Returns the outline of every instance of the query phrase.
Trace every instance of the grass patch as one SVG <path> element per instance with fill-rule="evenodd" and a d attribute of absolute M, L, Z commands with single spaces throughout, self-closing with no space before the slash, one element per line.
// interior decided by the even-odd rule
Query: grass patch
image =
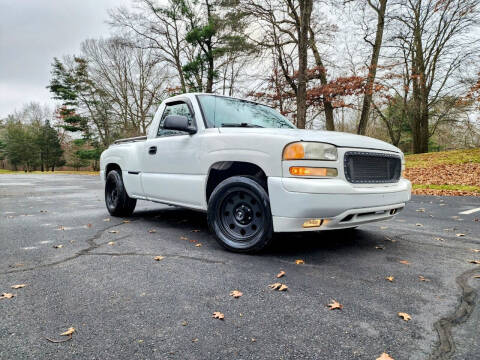
<path fill-rule="evenodd" d="M 444 190 L 463 191 L 472 192 L 476 192 L 480 193 L 480 187 L 476 186 L 462 185 L 443 185 L 421 184 L 413 184 L 413 188 L 414 190 L 421 189 Z"/>
<path fill-rule="evenodd" d="M 95 171 L 53 171 L 55 172 L 47 171 L 43 172 L 39 171 L 26 172 L 22 171 L 16 171 L 10 170 L 0 169 L 0 174 L 24 174 L 22 175 L 31 174 L 36 174 L 53 175 L 57 174 L 80 175 L 84 175 L 99 176 L 99 172 Z"/>
<path fill-rule="evenodd" d="M 476 149 L 457 150 L 441 152 L 418 154 L 406 155 L 406 168 L 427 168 L 435 165 L 448 164 L 480 163 L 480 148 L 474 148 Z"/>

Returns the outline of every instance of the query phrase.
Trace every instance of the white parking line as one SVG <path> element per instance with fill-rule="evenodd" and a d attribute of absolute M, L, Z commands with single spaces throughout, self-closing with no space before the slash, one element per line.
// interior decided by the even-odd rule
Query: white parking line
<path fill-rule="evenodd" d="M 466 211 L 460 212 L 460 214 L 467 215 L 472 214 L 476 212 L 479 212 L 480 210 L 480 208 L 474 208 L 476 209 L 471 209 Z"/>

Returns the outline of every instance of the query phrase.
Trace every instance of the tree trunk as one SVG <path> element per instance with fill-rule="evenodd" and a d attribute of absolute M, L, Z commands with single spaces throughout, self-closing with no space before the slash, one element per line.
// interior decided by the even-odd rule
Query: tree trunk
<path fill-rule="evenodd" d="M 379 57 L 382 44 L 385 22 L 385 15 L 387 3 L 387 0 L 380 0 L 380 8 L 377 8 L 369 1 L 370 6 L 377 12 L 377 25 L 375 41 L 372 52 L 372 56 L 367 79 L 366 90 L 364 96 L 361 116 L 357 131 L 358 134 L 365 135 L 367 128 L 372 100 L 373 94 L 373 87 L 376 76 Z"/>
<path fill-rule="evenodd" d="M 298 28 L 298 55 L 299 59 L 298 78 L 298 89 L 296 98 L 297 102 L 297 127 L 303 129 L 306 127 L 306 96 L 308 60 L 308 42 L 310 25 L 310 21 L 312 10 L 312 0 L 304 0 L 300 2 L 300 23 Z"/>
<path fill-rule="evenodd" d="M 316 44 L 313 29 L 309 26 L 310 40 L 310 47 L 314 55 L 315 60 L 316 64 L 320 71 L 320 81 L 323 86 L 327 86 L 328 82 L 326 74 L 326 69 L 324 65 Z M 324 98 L 322 101 L 324 108 L 326 123 L 326 129 L 330 131 L 334 131 L 335 129 L 334 119 L 333 112 L 333 107 L 331 103 L 328 99 Z"/>

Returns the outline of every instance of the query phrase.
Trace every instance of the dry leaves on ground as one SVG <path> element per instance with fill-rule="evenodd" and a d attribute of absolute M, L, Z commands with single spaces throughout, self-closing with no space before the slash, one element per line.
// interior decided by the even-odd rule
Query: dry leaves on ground
<path fill-rule="evenodd" d="M 411 316 L 408 314 L 403 312 L 399 312 L 398 315 L 400 317 L 405 321 L 407 321 L 411 320 Z"/>
<path fill-rule="evenodd" d="M 277 278 L 281 278 L 282 277 L 286 274 L 285 271 L 281 270 L 276 276 Z"/>
<path fill-rule="evenodd" d="M 388 280 L 389 282 L 393 282 L 394 280 L 394 276 L 389 276 L 384 279 Z"/>
<path fill-rule="evenodd" d="M 212 316 L 213 318 L 217 319 L 224 320 L 224 314 L 220 312 L 214 312 Z"/>
<path fill-rule="evenodd" d="M 12 285 L 11 288 L 14 289 L 18 289 L 23 288 L 27 285 L 25 284 L 20 284 L 16 285 Z"/>
<path fill-rule="evenodd" d="M 132 221 L 128 220 L 123 220 L 123 223 L 129 223 Z"/>
<path fill-rule="evenodd" d="M 164 259 L 166 257 L 162 256 L 155 256 L 154 259 L 156 261 L 160 261 Z"/>
<path fill-rule="evenodd" d="M 418 227 L 423 227 L 423 224 L 418 223 L 414 224 Z"/>
<path fill-rule="evenodd" d="M 480 265 L 480 260 L 466 260 L 470 263 Z"/>
<path fill-rule="evenodd" d="M 110 230 L 109 233 L 115 234 L 119 232 L 118 230 Z"/>
<path fill-rule="evenodd" d="M 59 340 L 54 340 L 49 338 L 45 338 L 49 341 L 53 343 L 60 343 L 68 341 L 72 339 L 72 336 L 75 331 L 75 329 L 74 327 L 70 327 L 64 332 L 59 335 L 61 336 L 65 336 L 69 337 L 67 339 Z"/>
<path fill-rule="evenodd" d="M 202 245 L 201 243 L 198 243 L 194 246 L 199 247 L 203 246 Z"/>
<path fill-rule="evenodd" d="M 405 265 L 409 265 L 411 263 L 409 261 L 405 260 L 401 260 L 398 262 Z"/>
<path fill-rule="evenodd" d="M 343 305 L 338 302 L 337 301 L 332 299 L 330 303 L 326 306 L 329 307 L 330 310 L 334 310 L 336 309 L 340 310 L 343 309 Z"/>
<path fill-rule="evenodd" d="M 106 244 L 112 246 L 115 245 L 115 242 L 111 241 Z"/>
<path fill-rule="evenodd" d="M 456 237 L 462 237 L 466 236 L 466 235 L 462 233 L 458 233 L 457 232 Z"/>
<path fill-rule="evenodd" d="M 86 225 L 87 228 L 91 228 L 92 226 L 92 224 L 90 223 Z"/>
<path fill-rule="evenodd" d="M 440 237 L 436 237 L 435 240 L 440 241 L 446 241 L 444 239 Z"/>
<path fill-rule="evenodd" d="M 384 250 L 385 248 L 385 247 L 381 245 L 377 245 L 376 244 L 375 249 L 380 250 Z"/>
<path fill-rule="evenodd" d="M 102 220 L 105 222 L 109 222 L 112 220 L 110 218 L 106 218 Z"/>
<path fill-rule="evenodd" d="M 300 264 L 305 264 L 305 261 L 301 259 L 297 259 L 296 261 L 295 259 L 295 264 L 299 265 Z"/>
<path fill-rule="evenodd" d="M 0 299 L 10 299 L 14 297 L 15 297 L 15 295 L 11 293 L 3 293 L 0 295 Z"/>
<path fill-rule="evenodd" d="M 269 286 L 272 290 L 285 291 L 288 289 L 288 286 L 284 284 L 280 283 L 273 283 L 275 284 L 270 284 Z"/>
<path fill-rule="evenodd" d="M 430 280 L 429 279 L 424 277 L 425 276 L 419 275 L 419 279 L 420 281 L 429 282 Z"/>
<path fill-rule="evenodd" d="M 183 236 L 181 236 L 180 239 L 183 240 L 188 240 L 188 238 Z"/>
<path fill-rule="evenodd" d="M 476 253 L 480 253 L 480 249 L 471 249 L 471 251 Z"/>
<path fill-rule="evenodd" d="M 230 296 L 235 297 L 233 298 L 238 298 L 242 296 L 243 294 L 243 293 L 237 290 L 234 290 L 230 292 Z"/>
<path fill-rule="evenodd" d="M 57 245 L 54 245 L 53 248 L 58 249 L 62 248 L 64 246 L 61 244 Z"/>
<path fill-rule="evenodd" d="M 480 279 L 480 275 L 477 275 L 473 276 L 473 278 L 478 279 Z"/>
<path fill-rule="evenodd" d="M 154 229 L 151 229 L 147 232 L 151 233 L 155 233 L 158 231 Z"/>
<path fill-rule="evenodd" d="M 394 360 L 390 355 L 384 352 L 385 353 L 380 354 L 382 355 L 375 360 Z"/>

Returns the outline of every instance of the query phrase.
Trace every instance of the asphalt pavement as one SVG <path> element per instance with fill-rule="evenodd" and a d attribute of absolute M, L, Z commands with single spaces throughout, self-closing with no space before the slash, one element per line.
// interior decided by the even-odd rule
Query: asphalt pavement
<path fill-rule="evenodd" d="M 12 293 L 15 297 L 0 299 L 0 359 L 330 359 L 377 359 L 384 351 L 394 359 L 480 359 L 480 266 L 468 261 L 480 259 L 480 237 L 480 210 L 480 197 L 415 197 L 394 220 L 361 226 L 357 230 L 276 235 L 272 246 L 259 255 L 240 255 L 227 252 L 217 244 L 208 231 L 205 214 L 147 202 L 139 202 L 133 216 L 123 219 L 109 216 L 104 205 L 102 185 L 98 177 L 67 175 L 0 175 L 0 293 Z M 271 290 L 268 285 L 277 282 L 288 285 L 286 292 Z M 333 299 L 342 304 L 342 309 L 330 310 L 327 306 Z M 70 327 L 76 328 L 71 339 L 59 335 Z M 234 299 L 229 293 L 238 289 L 244 295 Z M 399 311 L 410 315 L 411 320 L 405 321 L 398 316 Z M 214 312 L 224 313 L 224 320 L 212 318 Z M 282 269 L 287 274 L 281 278 L 275 277 Z M 24 288 L 12 289 L 17 284 L 26 284 Z M 68 341 L 55 343 L 46 339 Z M 392 283 L 384 278 L 393 276 Z"/>

